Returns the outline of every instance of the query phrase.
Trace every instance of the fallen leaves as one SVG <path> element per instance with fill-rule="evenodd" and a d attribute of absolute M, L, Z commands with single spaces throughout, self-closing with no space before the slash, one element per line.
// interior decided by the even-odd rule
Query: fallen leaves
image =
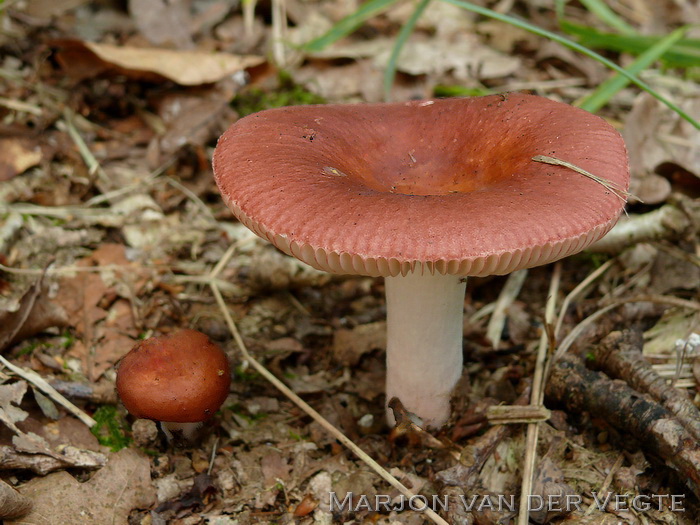
<path fill-rule="evenodd" d="M 20 494 L 33 500 L 33 509 L 20 521 L 5 521 L 7 525 L 26 523 L 37 525 L 52 525 L 58 523 L 63 523 L 92 525 L 98 523 L 127 524 L 129 513 L 134 509 L 149 508 L 155 500 L 155 492 L 151 481 L 149 460 L 145 455 L 132 449 L 124 449 L 110 456 L 105 467 L 100 470 L 87 482 L 81 483 L 67 472 L 59 472 L 43 477 L 35 478 L 20 488 Z"/>
<path fill-rule="evenodd" d="M 21 341 L 50 327 L 62 327 L 68 324 L 66 313 L 61 307 L 50 300 L 48 292 L 43 283 L 43 278 L 40 278 L 22 297 L 19 304 L 19 308 L 15 311 L 6 310 L 0 312 L 0 352 L 15 342 Z"/>
<path fill-rule="evenodd" d="M 27 383 L 21 380 L 13 383 L 0 385 L 0 421 L 14 433 L 12 440 L 12 446 L 0 445 L 0 469 L 30 470 L 41 475 L 45 475 L 53 471 L 73 467 L 92 469 L 101 467 L 105 463 L 105 458 L 102 454 L 68 445 L 54 447 L 43 437 L 34 432 L 21 430 L 18 425 L 29 418 L 29 413 L 18 407 L 27 391 Z"/>
<path fill-rule="evenodd" d="M 698 186 L 697 180 L 700 176 L 700 132 L 646 93 L 642 93 L 636 99 L 631 111 L 627 116 L 623 135 L 630 153 L 630 167 L 633 175 L 631 191 L 647 204 L 659 203 L 667 199 L 671 191 L 671 185 L 668 180 L 660 175 L 670 174 L 670 181 L 692 186 L 695 194 Z M 679 105 L 695 118 L 700 120 L 700 101 L 696 87 L 694 97 L 689 97 Z M 684 173 L 690 174 L 689 181 L 682 178 Z"/>
<path fill-rule="evenodd" d="M 384 349 L 386 346 L 386 321 L 378 321 L 378 322 L 359 325 L 351 329 L 342 328 L 335 330 L 333 337 L 333 355 L 336 361 L 346 366 L 352 366 L 357 364 L 364 354 L 376 349 Z"/>
<path fill-rule="evenodd" d="M 8 180 L 34 166 L 38 165 L 41 161 L 42 157 L 42 153 L 38 143 L 33 139 L 17 137 L 9 137 L 5 138 L 0 138 L 0 181 Z"/>
<path fill-rule="evenodd" d="M 65 310 L 80 338 L 70 350 L 70 354 L 81 359 L 83 370 L 91 381 L 95 381 L 133 346 L 137 331 L 132 306 L 127 298 L 139 287 L 139 276 L 129 272 L 130 263 L 126 258 L 124 245 L 104 243 L 88 257 L 78 262 L 78 267 L 87 269 L 99 267 L 105 271 L 82 271 L 61 280 L 59 294 L 56 300 Z"/>
<path fill-rule="evenodd" d="M 107 72 L 117 72 L 140 80 L 164 78 L 185 86 L 193 86 L 217 82 L 249 68 L 263 64 L 265 60 L 262 56 L 246 55 L 239 55 L 217 52 L 189 51 L 154 48 L 141 48 L 72 40 L 65 40 L 55 43 L 59 48 L 57 59 L 66 73 L 80 79 L 88 78 Z"/>
<path fill-rule="evenodd" d="M 31 509 L 32 504 L 30 499 L 20 494 L 4 481 L 0 480 L 0 520 L 3 520 L 22 517 Z"/>

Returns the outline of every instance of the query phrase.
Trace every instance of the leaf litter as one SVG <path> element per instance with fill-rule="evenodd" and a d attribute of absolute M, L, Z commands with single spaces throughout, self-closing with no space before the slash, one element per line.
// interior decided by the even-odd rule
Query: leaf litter
<path fill-rule="evenodd" d="M 240 523 L 425 522 L 427 514 L 391 511 L 331 512 L 328 493 L 386 494 L 396 502 L 403 491 L 377 476 L 299 405 L 267 382 L 262 371 L 236 349 L 218 298 L 225 302 L 250 353 L 387 471 L 409 493 L 446 496 L 518 494 L 526 442 L 521 425 L 489 425 L 488 406 L 516 403 L 533 371 L 550 276 L 547 268 L 531 270 L 518 295 L 505 307 L 496 349 L 483 321 L 465 321 L 466 372 L 454 400 L 454 419 L 443 433 L 389 433 L 382 412 L 383 285 L 374 279 L 327 276 L 278 253 L 231 219 L 212 183 L 209 161 L 216 138 L 239 115 L 280 104 L 324 100 L 337 102 L 382 100 L 382 70 L 397 31 L 413 12 L 409 4 L 399 4 L 364 23 L 359 32 L 312 56 L 290 48 L 286 76 L 280 78 L 264 43 L 273 38 L 270 7 L 257 5 L 252 26 L 229 2 L 210 1 L 99 3 L 82 1 L 9 3 L 3 21 L 0 108 L 0 321 L 5 357 L 14 368 L 0 370 L 0 476 L 34 504 L 24 520 L 36 523 Z M 588 507 L 567 516 L 531 514 L 537 523 L 696 523 L 698 497 L 684 487 L 682 474 L 596 412 L 573 412 L 549 398 L 550 420 L 539 424 L 540 464 L 534 475 L 533 495 L 580 495 Z M 564 334 L 612 301 L 645 296 L 652 302 L 618 307 L 589 323 L 571 349 L 583 355 L 613 329 L 633 324 L 646 334 L 644 353 L 657 374 L 697 403 L 696 354 L 680 356 L 674 346 L 698 331 L 694 312 L 686 308 L 697 292 L 697 234 L 687 223 L 617 255 L 583 254 L 565 262 L 561 294 L 574 289 L 608 257 L 609 269 L 561 314 Z M 437 2 L 424 12 L 397 63 L 399 76 L 392 92 L 396 100 L 433 97 L 439 89 L 465 94 L 495 92 L 517 85 L 568 103 L 578 100 L 608 75 L 600 65 L 557 48 L 543 40 Z M 110 395 L 115 365 L 139 338 L 184 327 L 200 328 L 228 349 L 235 371 L 231 394 L 200 445 L 182 449 L 168 448 L 153 426 L 130 420 Z M 631 217 L 665 203 L 697 222 L 690 200 L 699 198 L 697 132 L 649 97 L 626 87 L 601 114 L 623 129 L 631 156 L 634 193 L 646 202 L 630 206 Z M 303 44 L 355 10 L 354 3 L 328 0 L 312 5 L 288 0 L 289 42 Z M 636 1 L 612 6 L 644 33 L 665 31 L 698 15 L 686 3 Z M 605 490 L 644 495 L 685 493 L 686 513 L 671 512 L 667 506 L 635 512 L 596 507 L 592 494 Z M 650 70 L 645 78 L 697 118 L 697 89 L 671 70 Z M 490 315 L 505 279 L 470 279 L 465 308 L 471 318 Z M 505 523 L 515 517 L 492 509 L 467 511 L 456 503 L 441 517 L 451 523 Z M 80 412 L 107 423 L 96 436 L 39 386 L 41 377 L 77 404 Z M 501 2 L 499 7 L 556 31 L 547 3 Z M 104 432 L 122 433 L 135 444 L 116 452 L 103 443 L 118 443 Z M 580 9 L 566 11 L 580 23 L 598 25 L 593 15 Z M 662 295 L 687 299 L 671 308 L 654 301 Z"/>

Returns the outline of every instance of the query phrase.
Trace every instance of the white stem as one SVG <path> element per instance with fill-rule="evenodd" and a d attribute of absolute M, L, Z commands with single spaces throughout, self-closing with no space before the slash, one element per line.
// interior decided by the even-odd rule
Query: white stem
<path fill-rule="evenodd" d="M 386 384 L 387 402 L 393 397 L 398 397 L 406 409 L 420 417 L 427 426 L 439 427 L 447 421 L 450 413 L 450 394 L 462 372 L 463 307 L 466 284 L 465 279 L 452 275 L 430 275 L 419 270 L 405 276 L 387 277 L 385 281 L 387 308 L 387 380 Z M 389 422 L 393 424 L 393 415 L 389 409 L 387 415 Z"/>
<path fill-rule="evenodd" d="M 165 434 L 169 442 L 173 441 L 174 433 L 178 433 L 183 437 L 186 442 L 192 442 L 196 436 L 199 429 L 204 424 L 201 422 L 179 423 L 180 422 L 167 422 L 163 421 L 161 424 L 161 428 Z"/>

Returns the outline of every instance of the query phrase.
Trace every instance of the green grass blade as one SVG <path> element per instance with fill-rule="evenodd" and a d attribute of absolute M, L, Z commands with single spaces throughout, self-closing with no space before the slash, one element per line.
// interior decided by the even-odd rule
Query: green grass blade
<path fill-rule="evenodd" d="M 431 0 L 421 0 L 410 17 L 402 27 L 396 39 L 390 56 L 385 69 L 383 82 L 384 96 L 385 101 L 390 101 L 391 95 L 391 88 L 393 84 L 396 73 L 396 65 L 402 49 L 411 33 L 413 32 L 416 24 Z"/>
<path fill-rule="evenodd" d="M 667 36 L 643 53 L 629 66 L 625 69 L 629 74 L 636 75 L 648 68 L 659 59 L 677 42 L 684 36 L 688 28 L 684 27 L 678 29 Z M 591 112 L 595 112 L 605 105 L 614 95 L 630 83 L 629 79 L 618 74 L 600 84 L 596 90 L 586 97 L 577 105 L 583 109 Z"/>
<path fill-rule="evenodd" d="M 581 3 L 587 10 L 598 18 L 607 25 L 620 33 L 633 35 L 637 33 L 635 29 L 616 14 L 613 10 L 609 8 L 607 4 L 601 0 L 580 0 Z"/>
<path fill-rule="evenodd" d="M 700 123 L 693 118 L 680 108 L 635 75 L 629 73 L 621 67 L 590 49 L 567 38 L 511 16 L 501 14 L 489 9 L 474 5 L 463 0 L 441 0 L 483 16 L 494 19 L 543 37 L 558 43 L 593 59 L 599 62 L 623 76 L 671 109 L 697 129 L 700 129 Z"/>
<path fill-rule="evenodd" d="M 629 53 L 639 55 L 665 37 L 658 36 L 634 35 L 623 35 L 601 32 L 593 28 L 576 24 L 560 19 L 560 26 L 563 31 L 576 36 L 582 45 L 589 47 Z M 697 67 L 700 63 L 700 39 L 694 39 L 684 38 L 677 42 L 663 57 L 664 64 L 670 67 Z"/>
<path fill-rule="evenodd" d="M 398 1 L 399 0 L 370 0 L 365 3 L 356 11 L 341 20 L 323 35 L 308 42 L 302 46 L 302 49 L 309 52 L 315 52 L 323 50 L 328 46 L 351 33 L 361 26 L 364 21 L 375 16 Z"/>

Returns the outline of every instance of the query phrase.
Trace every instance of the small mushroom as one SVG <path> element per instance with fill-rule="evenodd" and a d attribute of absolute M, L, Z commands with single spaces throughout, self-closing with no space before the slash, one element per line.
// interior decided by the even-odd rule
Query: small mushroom
<path fill-rule="evenodd" d="M 203 333 L 188 328 L 174 333 L 142 340 L 119 363 L 116 383 L 118 395 L 126 408 L 134 417 L 159 421 L 169 440 L 173 432 L 181 433 L 187 441 L 192 439 L 203 422 L 213 416 L 228 396 L 230 384 L 230 370 L 226 354 Z"/>
<path fill-rule="evenodd" d="M 238 120 L 220 139 L 214 155 L 214 174 L 224 201 L 243 224 L 284 252 L 327 272 L 385 277 L 387 305 L 387 401 L 395 396 L 428 426 L 442 426 L 450 415 L 450 394 L 462 372 L 462 331 L 465 276 L 498 275 L 555 261 L 582 250 L 606 234 L 619 218 L 629 180 L 628 158 L 621 136 L 604 120 L 582 110 L 541 97 L 514 93 L 504 95 L 388 104 L 299 106 L 267 110 Z M 558 158 L 560 164 L 541 161 Z"/>

